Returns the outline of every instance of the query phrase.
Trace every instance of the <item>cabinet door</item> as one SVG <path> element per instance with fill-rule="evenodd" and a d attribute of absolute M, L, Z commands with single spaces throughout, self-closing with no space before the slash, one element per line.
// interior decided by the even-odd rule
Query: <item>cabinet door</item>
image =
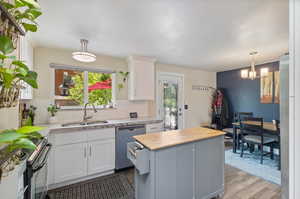
<path fill-rule="evenodd" d="M 88 147 L 88 175 L 108 171 L 114 169 L 115 163 L 115 140 L 113 139 L 109 139 L 105 140 L 101 140 L 89 142 Z"/>
<path fill-rule="evenodd" d="M 155 180 L 156 199 L 163 199 L 167 198 L 178 199 L 191 199 L 195 198 L 194 185 L 194 144 L 192 143 L 160 150 L 160 151 L 156 153 L 155 159 L 156 167 L 155 177 L 156 181 Z"/>
<path fill-rule="evenodd" d="M 154 83 L 155 85 L 154 78 L 154 67 L 153 63 L 143 62 L 137 62 L 136 66 L 135 71 L 136 72 L 134 78 L 136 79 L 135 86 L 136 87 L 135 94 L 135 99 L 140 100 L 154 100 Z"/>
<path fill-rule="evenodd" d="M 154 100 L 155 90 L 155 69 L 154 60 L 150 59 L 140 58 L 135 58 L 137 57 L 129 59 L 129 70 L 130 74 L 129 81 L 129 99 L 132 100 Z"/>
<path fill-rule="evenodd" d="M 55 183 L 57 183 L 82 177 L 87 175 L 87 147 L 86 143 L 78 143 L 76 144 L 71 144 L 67 145 L 57 146 L 54 149 L 54 179 Z"/>

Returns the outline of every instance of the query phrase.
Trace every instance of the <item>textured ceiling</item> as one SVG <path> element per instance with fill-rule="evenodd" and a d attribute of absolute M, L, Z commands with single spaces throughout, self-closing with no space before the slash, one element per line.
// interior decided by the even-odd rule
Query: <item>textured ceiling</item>
<path fill-rule="evenodd" d="M 80 46 L 79 39 L 84 38 L 90 40 L 88 50 L 95 53 L 124 57 L 132 54 L 156 57 L 159 62 L 199 68 L 214 71 L 222 71 L 249 65 L 250 60 L 249 52 L 253 50 L 259 51 L 258 62 L 265 62 L 276 59 L 288 50 L 288 0 L 39 0 L 44 12 L 39 21 L 40 27 L 39 32 L 32 35 L 33 43 L 38 46 L 64 48 L 78 50 Z"/>

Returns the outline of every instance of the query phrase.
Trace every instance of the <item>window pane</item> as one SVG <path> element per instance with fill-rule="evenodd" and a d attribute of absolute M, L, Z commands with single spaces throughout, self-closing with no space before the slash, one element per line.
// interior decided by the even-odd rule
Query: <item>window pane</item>
<path fill-rule="evenodd" d="M 84 91 L 83 93 L 84 87 L 84 74 L 83 72 L 70 70 L 56 69 L 55 72 L 55 103 L 60 106 L 79 106 L 84 104 Z"/>
<path fill-rule="evenodd" d="M 112 101 L 112 76 L 111 74 L 97 73 L 89 72 L 88 75 L 88 96 L 89 102 L 97 106 L 102 105 L 110 105 Z"/>

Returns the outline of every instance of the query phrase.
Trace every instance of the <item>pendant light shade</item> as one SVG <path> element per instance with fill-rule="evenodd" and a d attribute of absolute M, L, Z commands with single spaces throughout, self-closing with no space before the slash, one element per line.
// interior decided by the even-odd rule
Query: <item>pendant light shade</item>
<path fill-rule="evenodd" d="M 248 78 L 248 73 L 249 73 L 248 69 L 243 69 L 245 70 L 241 70 L 241 78 L 244 79 Z"/>
<path fill-rule="evenodd" d="M 81 44 L 81 51 L 73 52 L 72 55 L 73 59 L 77 60 L 78 61 L 88 63 L 96 61 L 96 55 L 93 54 L 87 51 L 87 48 L 88 40 L 82 39 L 80 40 Z"/>
<path fill-rule="evenodd" d="M 246 79 L 255 80 L 255 79 L 260 77 L 264 77 L 268 76 L 269 70 L 268 68 L 261 68 L 260 72 L 260 76 L 258 76 L 256 71 L 255 68 L 255 56 L 259 53 L 255 51 L 249 54 L 251 58 L 251 63 L 250 70 L 246 69 L 241 70 L 241 77 L 242 79 Z"/>

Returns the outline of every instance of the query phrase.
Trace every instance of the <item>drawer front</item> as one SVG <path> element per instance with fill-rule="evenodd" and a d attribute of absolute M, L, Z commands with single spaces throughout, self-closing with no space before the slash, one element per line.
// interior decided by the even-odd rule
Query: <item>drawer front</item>
<path fill-rule="evenodd" d="M 149 150 L 145 148 L 141 149 L 135 149 L 137 145 L 136 142 L 131 142 L 127 144 L 127 157 L 132 163 L 135 167 L 139 173 L 139 175 L 143 175 L 149 173 L 150 169 L 150 152 Z"/>
<path fill-rule="evenodd" d="M 87 139 L 86 132 L 84 131 L 74 131 L 72 132 L 68 132 L 56 133 L 53 135 L 54 139 L 54 145 L 58 146 L 59 145 L 73 144 L 75 143 L 86 142 L 86 137 Z"/>
<path fill-rule="evenodd" d="M 87 135 L 87 140 L 90 141 L 106 139 L 114 139 L 115 137 L 115 128 L 104 128 L 102 129 L 96 129 L 88 130 L 86 131 Z"/>
<path fill-rule="evenodd" d="M 153 124 L 147 124 L 146 127 L 146 133 L 149 133 L 160 132 L 164 130 L 164 126 L 163 123 L 155 123 Z"/>

